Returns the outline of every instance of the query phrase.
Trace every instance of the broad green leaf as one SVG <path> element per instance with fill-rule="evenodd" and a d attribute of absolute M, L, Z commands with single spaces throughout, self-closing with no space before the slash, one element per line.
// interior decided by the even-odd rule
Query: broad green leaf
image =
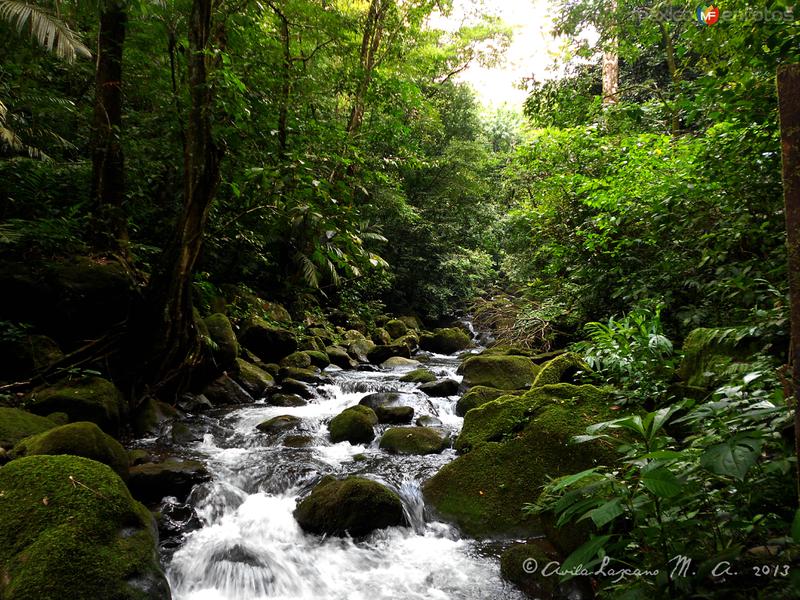
<path fill-rule="evenodd" d="M 615 498 L 588 513 L 590 517 L 598 528 L 602 527 L 612 521 L 625 512 L 622 498 Z"/>
<path fill-rule="evenodd" d="M 652 469 L 643 471 L 641 478 L 642 484 L 651 492 L 657 496 L 664 498 L 670 498 L 676 496 L 683 489 L 683 485 L 672 472 L 663 467 L 659 467 Z"/>
<path fill-rule="evenodd" d="M 726 442 L 712 446 L 706 450 L 699 460 L 704 468 L 717 475 L 733 477 L 741 481 L 749 470 L 755 463 L 760 453 L 763 442 L 759 439 L 740 437 L 731 439 Z"/>
<path fill-rule="evenodd" d="M 558 491 L 570 486 L 575 483 L 595 473 L 598 467 L 594 468 L 588 469 L 581 472 L 560 478 L 553 482 L 549 488 L 553 491 Z"/>
<path fill-rule="evenodd" d="M 600 560 L 596 558 L 598 553 L 612 537 L 611 535 L 592 537 L 591 539 L 578 548 L 567 557 L 561 567 L 563 571 L 568 571 L 580 568 L 588 568 Z M 563 576 L 561 581 L 567 581 L 574 576 L 570 574 Z"/>

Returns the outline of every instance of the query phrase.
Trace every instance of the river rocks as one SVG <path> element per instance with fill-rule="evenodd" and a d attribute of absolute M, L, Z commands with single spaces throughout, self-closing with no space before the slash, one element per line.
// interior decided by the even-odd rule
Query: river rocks
<path fill-rule="evenodd" d="M 365 363 L 369 362 L 368 358 L 368 354 L 375 348 L 376 344 L 369 340 L 363 339 L 359 340 L 356 340 L 350 343 L 348 347 L 348 354 L 361 363 Z"/>
<path fill-rule="evenodd" d="M 302 420 L 298 417 L 290 415 L 281 415 L 267 420 L 257 425 L 256 428 L 263 433 L 274 434 L 282 433 L 288 430 L 295 429 L 301 424 Z"/>
<path fill-rule="evenodd" d="M 411 423 L 415 413 L 414 408 L 409 406 L 383 406 L 375 409 L 375 412 L 378 417 L 379 423 L 384 424 L 395 424 L 399 425 Z"/>
<path fill-rule="evenodd" d="M 375 530 L 405 524 L 405 520 L 402 503 L 398 495 L 386 487 L 374 481 L 359 477 L 349 477 L 343 480 L 337 480 L 332 477 L 325 477 L 313 490 L 310 495 L 300 502 L 294 512 L 295 518 L 302 529 L 310 533 L 342 536 L 347 535 L 358 537 L 366 535 Z"/>
<path fill-rule="evenodd" d="M 237 370 L 234 376 L 235 381 L 253 398 L 261 398 L 271 389 L 275 386 L 275 381 L 272 375 L 259 367 L 242 359 L 236 359 Z"/>
<path fill-rule="evenodd" d="M 538 387 L 545 385 L 564 383 L 577 383 L 581 373 L 586 374 L 591 373 L 591 368 L 576 354 L 569 352 L 560 355 L 542 364 L 539 372 L 534 381 L 533 386 Z"/>
<path fill-rule="evenodd" d="M 285 394 L 296 395 L 306 399 L 313 398 L 315 394 L 313 389 L 306 383 L 291 378 L 287 378 L 282 381 L 280 390 Z"/>
<path fill-rule="evenodd" d="M 522 391 L 501 390 L 485 386 L 476 386 L 469 389 L 458 401 L 456 407 L 456 414 L 463 417 L 470 410 L 502 396 L 507 395 L 520 395 Z"/>
<path fill-rule="evenodd" d="M 37 434 L 56 427 L 56 423 L 49 419 L 41 416 L 32 414 L 21 409 L 0 407 L 0 449 L 10 449 L 21 440 L 26 437 Z"/>
<path fill-rule="evenodd" d="M 539 367 L 534 364 L 530 359 L 520 356 L 492 355 L 481 355 L 468 358 L 462 365 L 463 383 L 468 387 L 480 385 L 500 389 L 511 390 L 522 389 L 530 387 L 539 371 Z"/>
<path fill-rule="evenodd" d="M 212 355 L 217 365 L 222 369 L 226 369 L 233 366 L 238 355 L 239 347 L 236 337 L 230 322 L 224 314 L 217 313 L 205 318 L 204 322 L 208 331 L 208 335 L 213 343 Z"/>
<path fill-rule="evenodd" d="M 369 444 L 375 437 L 374 427 L 378 422 L 378 418 L 373 410 L 366 406 L 358 405 L 346 409 L 331 420 L 328 426 L 330 439 L 334 443 L 347 441 L 351 444 Z"/>
<path fill-rule="evenodd" d="M 0 381 L 24 380 L 39 370 L 44 369 L 62 359 L 64 355 L 56 342 L 47 336 L 31 334 L 24 334 L 19 337 L 13 336 L 6 339 L 0 339 Z"/>
<path fill-rule="evenodd" d="M 452 379 L 442 379 L 437 381 L 425 383 L 419 386 L 419 390 L 432 397 L 449 397 L 457 394 L 459 389 L 459 382 Z"/>
<path fill-rule="evenodd" d="M 422 324 L 419 318 L 415 316 L 408 315 L 398 317 L 399 320 L 403 322 L 408 330 L 414 330 L 418 331 L 422 329 Z"/>
<path fill-rule="evenodd" d="M 390 369 L 402 368 L 411 367 L 417 367 L 421 364 L 418 360 L 397 356 L 388 359 L 380 364 L 381 368 L 389 370 Z"/>
<path fill-rule="evenodd" d="M 210 480 L 210 476 L 202 462 L 169 458 L 159 463 L 147 463 L 131 467 L 128 485 L 132 494 L 136 499 L 146 503 L 155 503 L 167 496 L 174 496 L 183 501 L 188 495 L 194 486 Z"/>
<path fill-rule="evenodd" d="M 109 434 L 115 435 L 119 433 L 122 419 L 128 408 L 121 393 L 110 381 L 97 377 L 85 377 L 79 379 L 64 381 L 51 386 L 35 390 L 28 399 L 26 406 L 31 412 L 42 415 L 58 412 L 66 413 L 71 421 L 92 421 Z"/>
<path fill-rule="evenodd" d="M 443 426 L 443 423 L 439 418 L 429 415 L 422 415 L 416 419 L 415 424 L 421 427 L 433 427 L 435 428 Z"/>
<path fill-rule="evenodd" d="M 309 358 L 312 366 L 320 369 L 324 369 L 329 366 L 331 362 L 326 352 L 318 350 L 306 350 L 305 353 Z M 321 349 L 324 350 L 325 346 L 321 344 Z"/>
<path fill-rule="evenodd" d="M 281 367 L 278 374 L 279 378 L 282 379 L 284 384 L 287 379 L 291 379 L 293 380 L 311 384 L 320 385 L 330 383 L 330 379 L 326 375 L 322 375 L 318 370 L 309 368 L 310 369 L 305 369 L 293 367 Z"/>
<path fill-rule="evenodd" d="M 3 492 L 0 514 L 0 598 L 25 600 L 51 599 L 92 600 L 103 598 L 122 600 L 169 600 L 170 590 L 158 562 L 154 521 L 148 510 L 133 500 L 121 479 L 106 465 L 80 457 L 39 455 L 17 459 L 0 469 L 0 488 Z"/>
<path fill-rule="evenodd" d="M 306 352 L 298 351 L 287 356 L 280 360 L 279 365 L 282 367 L 293 367 L 303 369 L 309 369 L 312 365 L 311 358 Z"/>
<path fill-rule="evenodd" d="M 359 404 L 371 408 L 375 413 L 380 423 L 391 424 L 402 424 L 411 422 L 415 412 L 413 407 L 408 405 L 417 401 L 415 396 L 408 394 L 393 392 L 379 392 L 377 393 L 369 394 L 360 400 Z"/>
<path fill-rule="evenodd" d="M 265 362 L 276 362 L 296 351 L 298 347 L 294 334 L 290 331 L 280 327 L 274 326 L 261 319 L 254 317 L 245 322 L 242 329 L 241 342 Z"/>
<path fill-rule="evenodd" d="M 504 535 L 531 535 L 541 533 L 541 518 L 522 513 L 522 504 L 535 502 L 544 484 L 551 478 L 578 472 L 599 464 L 613 464 L 617 457 L 608 445 L 597 442 L 570 444 L 571 437 L 585 433 L 587 425 L 611 418 L 607 393 L 591 386 L 560 385 L 532 389 L 522 397 L 505 396 L 469 411 L 456 446 L 470 451 L 444 467 L 423 485 L 424 496 L 440 515 L 456 523 L 464 532 L 477 537 Z"/>
<path fill-rule="evenodd" d="M 392 454 L 417 455 L 422 455 L 439 453 L 447 447 L 448 441 L 442 434 L 432 428 L 416 427 L 390 428 L 382 436 L 380 442 L 380 448 Z"/>
<path fill-rule="evenodd" d="M 746 361 L 758 350 L 755 338 L 750 337 L 739 341 L 723 329 L 699 328 L 691 331 L 684 340 L 683 349 L 683 357 L 678 370 L 678 374 L 685 385 L 698 391 L 709 391 L 722 383 L 724 378 L 730 379 L 731 371 L 735 369 L 738 363 L 746 368 Z"/>
<path fill-rule="evenodd" d="M 383 345 L 376 345 L 372 350 L 368 352 L 367 357 L 370 363 L 379 365 L 384 363 L 389 359 L 393 357 L 401 357 L 406 359 L 410 359 L 411 353 L 407 345 L 400 343 L 393 343 L 395 344 Z"/>
<path fill-rule="evenodd" d="M 375 344 L 380 345 L 388 345 L 392 343 L 392 338 L 386 329 L 379 327 L 374 330 L 372 337 L 372 340 Z"/>
<path fill-rule="evenodd" d="M 269 405 L 283 407 L 295 407 L 304 406 L 309 402 L 299 395 L 291 393 L 275 393 L 269 397 L 267 401 Z"/>
<path fill-rule="evenodd" d="M 214 406 L 244 404 L 248 404 L 254 402 L 253 397 L 248 394 L 242 387 L 226 374 L 223 374 L 205 388 L 203 394 Z"/>
<path fill-rule="evenodd" d="M 131 421 L 132 429 L 137 436 L 156 435 L 160 433 L 163 424 L 176 416 L 177 412 L 174 407 L 159 401 L 152 397 L 148 397 L 135 409 Z"/>
<path fill-rule="evenodd" d="M 400 377 L 399 381 L 403 382 L 420 383 L 427 383 L 436 381 L 436 375 L 427 369 L 423 368 L 416 369 Z"/>
<path fill-rule="evenodd" d="M 282 305 L 278 303 L 267 301 L 261 301 L 260 307 L 265 317 L 275 322 L 288 325 L 292 323 L 292 318 L 288 310 Z"/>
<path fill-rule="evenodd" d="M 386 322 L 383 327 L 391 337 L 392 339 L 396 339 L 402 337 L 407 333 L 407 327 L 405 323 L 401 320 L 397 319 L 393 319 Z"/>
<path fill-rule="evenodd" d="M 42 433 L 25 438 L 15 446 L 12 453 L 14 457 L 38 455 L 54 455 L 65 454 L 87 458 L 108 465 L 125 481 L 128 477 L 129 459 L 127 453 L 118 441 L 101 431 L 94 423 L 86 422 L 77 422 L 51 429 Z"/>
<path fill-rule="evenodd" d="M 558 561 L 558 556 L 546 553 L 539 543 L 518 543 L 512 545 L 502 553 L 500 560 L 501 573 L 504 578 L 515 585 L 530 598 L 553 598 L 559 583 L 559 576 L 542 576 L 542 569 L 552 561 Z"/>
<path fill-rule="evenodd" d="M 437 329 L 434 333 L 421 335 L 419 345 L 424 350 L 441 354 L 453 354 L 469 347 L 471 343 L 470 337 L 464 331 L 459 328 L 446 328 L 442 329 Z"/>
<path fill-rule="evenodd" d="M 331 363 L 343 369 L 353 369 L 357 366 L 357 362 L 352 358 L 345 349 L 339 346 L 326 346 L 326 352 Z"/>

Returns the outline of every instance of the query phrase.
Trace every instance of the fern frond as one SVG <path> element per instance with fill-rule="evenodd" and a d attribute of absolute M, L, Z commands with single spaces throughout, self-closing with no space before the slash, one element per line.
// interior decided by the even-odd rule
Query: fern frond
<path fill-rule="evenodd" d="M 0 0 L 0 18 L 15 27 L 20 34 L 27 29 L 32 38 L 40 45 L 60 58 L 73 62 L 78 55 L 91 59 L 92 53 L 83 43 L 79 34 L 71 30 L 67 24 L 55 15 L 43 7 L 21 0 Z"/>

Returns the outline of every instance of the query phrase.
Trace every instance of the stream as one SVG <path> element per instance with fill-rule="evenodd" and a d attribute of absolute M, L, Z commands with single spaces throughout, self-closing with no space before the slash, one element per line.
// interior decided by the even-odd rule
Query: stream
<path fill-rule="evenodd" d="M 162 544 L 162 558 L 175 600 L 257 600 L 261 599 L 328 600 L 426 600 L 465 599 L 512 600 L 524 597 L 511 585 L 502 580 L 499 570 L 498 544 L 463 538 L 454 526 L 435 520 L 425 509 L 420 488 L 422 482 L 457 455 L 451 448 L 438 455 L 416 456 L 391 455 L 377 448 L 381 433 L 390 425 L 378 425 L 375 440 L 369 445 L 332 444 L 328 439 L 327 422 L 344 409 L 355 404 L 368 393 L 386 391 L 415 393 L 415 419 L 426 414 L 440 419 L 442 429 L 455 437 L 464 421 L 454 413 L 457 396 L 431 399 L 416 390 L 416 384 L 399 382 L 399 378 L 414 367 L 374 371 L 344 371 L 331 366 L 325 371 L 332 383 L 316 387 L 317 397 L 304 406 L 291 408 L 270 406 L 264 402 L 228 408 L 190 417 L 187 423 L 197 439 L 180 450 L 182 455 L 204 461 L 213 480 L 195 487 L 187 503 L 195 510 L 194 525 Z M 325 474 L 340 477 L 357 474 L 383 483 L 401 495 L 409 526 L 379 530 L 360 540 L 304 534 L 292 516 L 296 504 Z M 278 415 L 295 415 L 303 420 L 298 429 L 271 435 L 259 432 L 255 425 Z M 439 377 L 461 378 L 455 373 L 460 361 L 454 356 L 430 355 L 424 365 Z"/>

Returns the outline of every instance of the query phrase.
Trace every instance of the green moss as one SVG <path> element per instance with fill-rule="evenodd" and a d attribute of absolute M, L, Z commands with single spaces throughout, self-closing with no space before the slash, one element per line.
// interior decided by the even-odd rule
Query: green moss
<path fill-rule="evenodd" d="M 422 349 L 441 354 L 452 354 L 468 348 L 471 343 L 470 337 L 461 328 L 445 328 L 436 330 L 432 333 L 424 334 L 420 337 L 419 344 Z"/>
<path fill-rule="evenodd" d="M 447 445 L 447 439 L 437 431 L 426 427 L 403 427 L 401 428 L 390 428 L 382 436 L 380 442 L 380 448 L 394 454 L 415 455 L 435 454 L 443 451 Z"/>
<path fill-rule="evenodd" d="M 295 518 L 304 530 L 319 534 L 362 536 L 374 530 L 392 526 L 402 525 L 405 521 L 402 504 L 398 495 L 386 487 L 374 481 L 358 477 L 349 477 L 343 480 L 336 480 L 331 477 L 325 477 L 314 489 L 311 494 L 298 505 L 294 512 Z"/>
<path fill-rule="evenodd" d="M 330 361 L 327 354 L 323 351 L 315 350 L 306 350 L 305 353 L 309 358 L 313 366 L 323 369 L 330 365 Z M 321 345 L 322 349 L 324 350 L 324 345 Z"/>
<path fill-rule="evenodd" d="M 275 381 L 272 375 L 264 370 L 242 359 L 237 359 L 236 363 L 238 371 L 234 378 L 249 394 L 255 398 L 260 398 L 271 388 L 275 386 Z"/>
<path fill-rule="evenodd" d="M 749 338 L 738 342 L 730 335 L 725 335 L 726 330 L 707 328 L 698 328 L 690 332 L 684 340 L 683 349 L 683 358 L 679 368 L 679 376 L 689 388 L 708 390 L 712 389 L 724 381 L 726 375 L 730 375 L 737 363 L 745 364 L 747 359 L 757 350 L 755 339 Z"/>
<path fill-rule="evenodd" d="M 218 365 L 225 368 L 233 364 L 237 357 L 239 352 L 239 346 L 234 332 L 230 322 L 224 314 L 216 313 L 204 319 L 210 339 L 214 342 L 214 347 L 212 351 L 213 356 Z"/>
<path fill-rule="evenodd" d="M 421 368 L 410 371 L 399 379 L 401 382 L 426 383 L 436 381 L 436 377 L 429 369 Z"/>
<path fill-rule="evenodd" d="M 540 369 L 530 359 L 520 356 L 498 355 L 479 355 L 467 359 L 463 364 L 464 385 L 471 386 L 481 385 L 506 390 L 514 390 L 528 388 L 533 382 Z"/>
<path fill-rule="evenodd" d="M 132 499 L 122 480 L 107 466 L 88 459 L 71 456 L 32 456 L 13 461 L 0 470 L 0 597 L 10 600 L 96 600 L 100 598 L 119 600 L 154 600 L 169 597 L 169 590 L 157 560 L 154 523 L 149 512 Z"/>
<path fill-rule="evenodd" d="M 56 427 L 56 423 L 45 417 L 32 414 L 23 410 L 14 408 L 4 408 L 0 407 L 0 448 L 10 449 L 23 438 L 40 433 L 49 429 Z"/>
<path fill-rule="evenodd" d="M 293 367 L 303 369 L 308 369 L 313 365 L 310 357 L 307 353 L 300 351 L 291 354 L 280 360 L 280 366 L 285 367 Z"/>
<path fill-rule="evenodd" d="M 159 401 L 151 397 L 145 400 L 135 411 L 131 421 L 133 430 L 136 435 L 141 436 L 159 433 L 160 425 L 167 420 L 173 418 L 178 414 L 175 408 L 165 403 Z"/>
<path fill-rule="evenodd" d="M 267 420 L 257 425 L 256 428 L 263 433 L 280 433 L 284 431 L 296 428 L 302 421 L 299 417 L 288 415 L 281 415 Z"/>
<path fill-rule="evenodd" d="M 585 417 L 605 414 L 608 410 L 608 392 L 591 385 L 576 386 L 564 383 L 533 388 L 521 396 L 502 396 L 470 411 L 466 414 L 462 430 L 455 443 L 456 449 L 460 451 L 467 450 L 486 442 L 501 441 L 522 430 L 534 418 L 539 418 L 542 409 L 552 404 L 556 404 L 567 407 Z"/>
<path fill-rule="evenodd" d="M 543 529 L 539 518 L 524 514 L 521 509 L 524 503 L 534 502 L 549 478 L 577 472 L 598 464 L 611 464 L 615 457 L 610 448 L 597 442 L 576 445 L 568 443 L 574 435 L 583 434 L 588 425 L 611 416 L 601 403 L 582 404 L 571 396 L 578 390 L 592 387 L 562 384 L 531 390 L 529 398 L 502 397 L 468 413 L 468 418 L 492 405 L 486 415 L 492 423 L 484 429 L 476 419 L 470 428 L 458 438 L 462 446 L 473 445 L 471 451 L 445 466 L 422 486 L 425 498 L 445 518 L 452 520 L 468 534 L 478 537 L 501 535 L 539 535 Z M 510 402 L 508 413 L 499 410 L 505 402 Z M 539 395 L 549 391 L 549 398 L 545 403 Z M 527 421 L 527 426 L 520 427 L 517 417 Z M 488 437 L 503 441 L 485 441 Z"/>
<path fill-rule="evenodd" d="M 373 427 L 378 423 L 378 418 L 371 408 L 359 405 L 348 408 L 331 420 L 328 426 L 331 442 L 338 443 L 346 440 L 352 444 L 366 444 L 372 441 L 375 436 Z"/>
<path fill-rule="evenodd" d="M 564 353 L 544 363 L 541 368 L 533 383 L 533 387 L 562 383 L 577 383 L 576 377 L 579 372 L 587 373 L 591 372 L 591 368 L 583 361 L 581 357 L 573 353 Z"/>
<path fill-rule="evenodd" d="M 397 319 L 393 319 L 388 321 L 384 325 L 384 329 L 388 332 L 392 339 L 402 338 L 407 332 L 407 327 L 405 323 L 401 320 Z"/>
<path fill-rule="evenodd" d="M 514 395 L 521 394 L 521 391 L 517 391 L 501 390 L 486 386 L 476 386 L 469 389 L 458 401 L 456 407 L 456 414 L 463 417 L 470 410 L 505 395 Z"/>
<path fill-rule="evenodd" d="M 24 439 L 15 446 L 12 453 L 14 457 L 38 455 L 56 455 L 65 454 L 87 458 L 108 465 L 125 481 L 128 477 L 129 461 L 128 454 L 118 441 L 101 431 L 94 423 L 86 422 L 79 422 L 64 425 Z"/>
<path fill-rule="evenodd" d="M 559 557 L 552 555 L 548 555 L 538 543 L 519 543 L 511 546 L 502 553 L 500 560 L 501 573 L 504 578 L 515 585 L 532 598 L 552 598 L 558 586 L 559 578 L 555 576 L 543 576 L 541 572 L 544 566 Z M 530 573 L 525 569 L 526 561 L 535 560 L 537 568 L 535 573 Z"/>
<path fill-rule="evenodd" d="M 88 377 L 64 382 L 34 391 L 26 402 L 26 407 L 32 412 L 43 415 L 55 412 L 65 412 L 72 422 L 81 421 L 92 421 L 109 434 L 116 435 L 119 431 L 122 419 L 127 408 L 123 397 L 113 383 L 99 377 Z"/>

